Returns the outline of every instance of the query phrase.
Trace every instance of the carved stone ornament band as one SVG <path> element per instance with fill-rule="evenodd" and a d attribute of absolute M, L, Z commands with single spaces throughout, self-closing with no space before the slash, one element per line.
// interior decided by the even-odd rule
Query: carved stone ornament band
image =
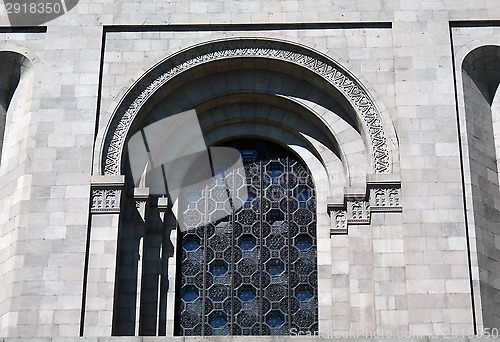
<path fill-rule="evenodd" d="M 122 188 L 110 188 L 98 187 L 92 189 L 91 213 L 120 213 L 120 205 Z"/>
<path fill-rule="evenodd" d="M 348 234 L 348 224 L 370 224 L 371 220 L 371 216 L 373 212 L 402 212 L 401 201 L 401 191 L 400 184 L 385 184 L 369 189 L 369 197 L 365 200 L 347 200 L 345 207 L 341 206 L 333 206 L 328 208 L 330 219 L 330 235 Z"/>
<path fill-rule="evenodd" d="M 178 75 L 194 67 L 210 62 L 233 58 L 268 58 L 296 64 L 313 72 L 332 85 L 349 100 L 365 125 L 370 138 L 373 157 L 374 173 L 390 173 L 390 156 L 381 116 L 370 97 L 356 79 L 328 58 L 299 46 L 277 41 L 248 39 L 233 40 L 214 42 L 210 44 L 195 47 L 170 58 L 154 69 L 149 75 L 142 79 L 121 104 L 116 113 L 106 136 L 103 152 L 103 169 L 105 175 L 119 175 L 121 171 L 121 157 L 126 138 L 133 121 L 149 98 L 164 85 Z"/>

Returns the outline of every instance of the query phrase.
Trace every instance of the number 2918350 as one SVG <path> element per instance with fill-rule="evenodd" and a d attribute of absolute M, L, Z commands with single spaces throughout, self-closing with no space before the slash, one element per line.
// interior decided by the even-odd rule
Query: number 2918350
<path fill-rule="evenodd" d="M 49 3 L 51 2 L 43 3 L 30 2 L 24 3 L 12 3 L 6 2 L 5 7 L 8 14 L 56 14 L 65 12 L 63 6 L 59 3 Z"/>

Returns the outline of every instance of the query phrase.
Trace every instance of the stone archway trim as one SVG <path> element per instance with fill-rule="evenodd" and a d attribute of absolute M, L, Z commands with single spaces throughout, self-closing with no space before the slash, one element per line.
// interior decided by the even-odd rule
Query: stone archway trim
<path fill-rule="evenodd" d="M 123 148 L 130 128 L 135 118 L 151 96 L 170 80 L 188 70 L 206 63 L 227 59 L 240 58 L 268 58 L 296 64 L 313 72 L 335 87 L 341 94 L 347 98 L 358 114 L 371 141 L 373 173 L 391 173 L 391 158 L 388 143 L 381 116 L 368 93 L 352 75 L 328 58 L 298 45 L 273 40 L 255 39 L 233 39 L 213 42 L 186 50 L 168 59 L 155 68 L 142 80 L 138 82 L 128 97 L 128 101 L 123 101 L 113 117 L 104 141 L 102 166 L 104 175 L 119 175 L 121 171 L 121 161 Z"/>

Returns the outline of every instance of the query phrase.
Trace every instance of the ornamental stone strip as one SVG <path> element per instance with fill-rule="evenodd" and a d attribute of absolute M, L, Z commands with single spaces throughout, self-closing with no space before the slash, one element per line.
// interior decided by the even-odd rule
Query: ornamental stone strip
<path fill-rule="evenodd" d="M 258 57 L 276 59 L 297 64 L 315 72 L 342 92 L 351 103 L 356 107 L 357 113 L 363 120 L 372 143 L 374 166 L 374 173 L 390 173 L 390 154 L 380 116 L 370 97 L 360 85 L 350 76 L 333 63 L 324 57 L 312 56 L 305 50 L 276 41 L 254 40 L 239 40 L 218 42 L 196 48 L 192 51 L 187 51 L 178 55 L 174 56 L 152 74 L 147 75 L 147 79 L 141 81 L 141 87 L 133 90 L 140 93 L 129 103 L 130 99 L 125 100 L 116 113 L 117 117 L 113 119 L 113 126 L 107 137 L 103 162 L 104 174 L 117 174 L 120 169 L 120 160 L 125 138 L 131 125 L 139 111 L 156 91 L 171 79 L 186 70 L 207 62 L 229 58 Z M 276 47 L 282 45 L 281 49 Z M 163 71 L 164 67 L 168 71 Z"/>
<path fill-rule="evenodd" d="M 403 209 L 401 205 L 401 193 L 400 182 L 391 180 L 395 176 L 385 177 L 370 176 L 368 182 L 368 199 L 364 200 L 363 195 L 347 194 L 345 200 L 346 204 L 328 204 L 327 209 L 330 216 L 330 235 L 348 234 L 348 226 L 351 224 L 370 224 L 372 213 L 385 212 L 390 212 L 401 213 Z"/>

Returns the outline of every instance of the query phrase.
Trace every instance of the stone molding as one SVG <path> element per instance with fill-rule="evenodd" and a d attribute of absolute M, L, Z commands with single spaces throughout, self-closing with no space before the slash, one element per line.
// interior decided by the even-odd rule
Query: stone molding
<path fill-rule="evenodd" d="M 116 188 L 93 187 L 92 192 L 91 213 L 120 213 L 120 205 L 122 189 Z"/>
<path fill-rule="evenodd" d="M 402 211 L 400 200 L 401 194 L 401 189 L 393 187 L 381 187 L 369 189 L 370 193 L 370 212 L 379 212 L 393 211 L 398 212 Z"/>
<path fill-rule="evenodd" d="M 147 188 L 135 188 L 134 191 L 134 199 L 136 208 L 144 224 L 145 222 L 146 224 L 146 216 L 147 208 L 149 205 L 149 189 Z"/>
<path fill-rule="evenodd" d="M 382 182 L 377 183 L 369 182 L 368 187 L 368 198 L 362 198 L 356 196 L 346 197 L 345 204 L 329 204 L 327 210 L 330 216 L 330 235 L 347 234 L 349 224 L 371 224 L 371 214 L 374 212 L 402 212 L 401 199 L 401 188 L 399 182 L 382 183 Z"/>
<path fill-rule="evenodd" d="M 340 209 L 335 209 L 330 211 L 330 233 L 331 235 L 340 234 L 347 234 L 348 231 L 347 226 L 347 214 L 346 210 Z"/>
<path fill-rule="evenodd" d="M 92 214 L 107 213 L 120 213 L 122 195 L 124 184 L 124 176 L 95 176 L 92 178 L 91 191 L 91 200 L 90 211 Z"/>
<path fill-rule="evenodd" d="M 360 200 L 349 201 L 347 203 L 347 222 L 353 224 L 369 224 L 371 216 L 370 215 L 370 205 L 368 201 Z"/>
<path fill-rule="evenodd" d="M 144 232 L 148 235 L 162 235 L 164 232 L 164 227 L 166 218 L 166 214 L 169 209 L 168 198 L 162 197 L 150 196 L 148 188 L 135 188 L 133 198 L 135 205 L 135 207 L 144 226 Z"/>
<path fill-rule="evenodd" d="M 266 58 L 278 60 L 295 64 L 313 72 L 329 83 L 348 99 L 360 117 L 369 135 L 371 143 L 374 173 L 386 174 L 391 172 L 391 164 L 388 143 L 381 116 L 368 93 L 355 78 L 329 58 L 300 46 L 289 43 L 260 39 L 239 39 L 214 42 L 189 49 L 174 56 L 163 62 L 138 83 L 121 104 L 115 114 L 106 134 L 103 149 L 102 167 L 104 175 L 119 175 L 121 171 L 121 160 L 126 138 L 134 120 L 142 108 L 155 92 L 175 77 L 186 71 L 203 64 L 226 59 L 243 58 Z"/>

